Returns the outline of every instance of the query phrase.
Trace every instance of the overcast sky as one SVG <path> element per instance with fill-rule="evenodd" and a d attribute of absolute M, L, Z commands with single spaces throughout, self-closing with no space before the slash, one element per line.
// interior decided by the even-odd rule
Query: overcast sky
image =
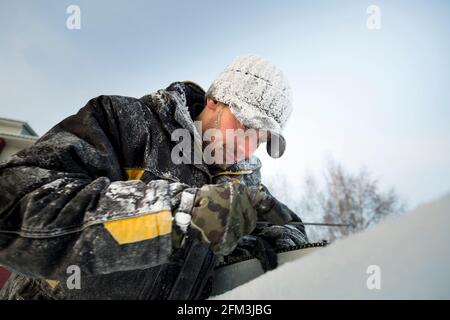
<path fill-rule="evenodd" d="M 294 94 L 294 112 L 286 127 L 287 153 L 280 159 L 274 161 L 261 152 L 264 176 L 285 174 L 292 183 L 303 181 L 306 171 L 321 172 L 328 154 L 351 170 L 356 170 L 365 164 L 385 186 L 394 186 L 411 207 L 433 199 L 450 190 L 450 112 L 449 73 L 450 1 L 211 1 L 2 1 L 0 5 L 0 116 L 27 121 L 39 134 L 43 134 L 55 124 L 78 110 L 91 98 L 101 94 L 115 94 L 139 97 L 165 87 L 174 81 L 191 79 L 206 89 L 218 73 L 236 56 L 243 53 L 255 53 L 273 62 L 283 70 L 291 82 Z M 81 10 L 81 30 L 71 30 L 66 27 L 67 6 L 77 4 Z M 370 15 L 366 11 L 369 5 L 378 5 L 381 13 L 381 29 L 369 30 L 366 23 Z"/>

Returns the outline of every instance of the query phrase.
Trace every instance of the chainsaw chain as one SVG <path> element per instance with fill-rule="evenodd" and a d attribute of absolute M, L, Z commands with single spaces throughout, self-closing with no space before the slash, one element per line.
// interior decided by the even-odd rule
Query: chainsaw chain
<path fill-rule="evenodd" d="M 328 245 L 329 244 L 328 241 L 324 240 L 321 241 L 312 243 L 308 243 L 301 245 L 293 246 L 289 246 L 289 247 L 284 249 L 276 250 L 277 253 L 282 253 L 297 250 L 310 248 L 319 247 L 324 247 Z"/>
<path fill-rule="evenodd" d="M 325 240 L 320 241 L 312 243 L 301 244 L 303 245 L 290 246 L 286 248 L 277 250 L 276 251 L 277 254 L 282 253 L 298 250 L 312 248 L 319 247 L 323 247 L 328 246 L 329 242 Z M 215 268 L 215 269 L 238 263 L 249 260 L 254 259 L 258 259 L 254 256 L 243 256 L 245 257 L 236 258 L 236 260 L 230 261 L 223 261 L 218 264 Z"/>

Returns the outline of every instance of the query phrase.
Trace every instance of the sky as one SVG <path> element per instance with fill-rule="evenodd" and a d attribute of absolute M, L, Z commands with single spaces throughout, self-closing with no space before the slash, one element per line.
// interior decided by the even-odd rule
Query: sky
<path fill-rule="evenodd" d="M 450 23 L 450 1 L 349 1 L 219 1 L 215 0 L 167 1 L 0 1 L 0 116 L 26 121 L 41 135 L 64 118 L 78 111 L 90 99 L 103 93 L 139 97 L 166 87 L 173 81 L 190 80 L 198 83 L 206 90 L 215 77 L 239 54 L 254 53 L 276 64 L 290 81 L 294 98 L 294 111 L 286 126 L 287 152 L 279 159 L 270 159 L 262 149 L 257 152 L 263 162 L 263 178 L 283 177 L 297 189 L 309 171 L 320 176 L 329 155 L 353 172 L 365 165 L 386 189 L 393 186 L 410 207 L 433 200 L 450 190 L 450 95 L 449 91 Z M 71 4 L 80 7 L 80 29 L 68 29 L 66 23 L 70 15 L 66 11 Z M 366 22 L 373 17 L 367 8 L 374 5 L 379 9 L 379 29 L 369 29 Z"/>

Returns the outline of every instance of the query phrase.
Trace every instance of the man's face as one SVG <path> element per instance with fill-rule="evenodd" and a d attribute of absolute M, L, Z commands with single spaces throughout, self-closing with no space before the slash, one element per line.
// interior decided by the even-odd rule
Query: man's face
<path fill-rule="evenodd" d="M 213 141 L 205 141 L 205 147 L 212 144 L 214 145 L 214 151 L 217 152 L 217 148 L 222 149 L 222 153 L 216 154 L 215 160 L 215 165 L 224 169 L 230 166 L 234 163 L 250 157 L 255 152 L 259 145 L 267 140 L 267 134 L 262 130 L 253 129 L 245 127 L 234 115 L 228 106 L 227 106 L 218 102 L 216 108 L 210 109 L 213 114 L 211 118 L 213 122 L 209 127 L 218 131 L 219 135 L 215 135 Z"/>

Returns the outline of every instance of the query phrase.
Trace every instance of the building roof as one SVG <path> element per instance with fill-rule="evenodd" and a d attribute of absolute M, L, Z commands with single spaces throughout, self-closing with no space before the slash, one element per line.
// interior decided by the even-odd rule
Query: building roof
<path fill-rule="evenodd" d="M 31 127 L 27 122 L 13 119 L 8 118 L 0 117 L 0 126 L 2 122 L 7 123 L 14 124 L 18 126 L 21 126 L 27 134 L 24 135 L 26 135 L 38 137 L 38 135 Z"/>

